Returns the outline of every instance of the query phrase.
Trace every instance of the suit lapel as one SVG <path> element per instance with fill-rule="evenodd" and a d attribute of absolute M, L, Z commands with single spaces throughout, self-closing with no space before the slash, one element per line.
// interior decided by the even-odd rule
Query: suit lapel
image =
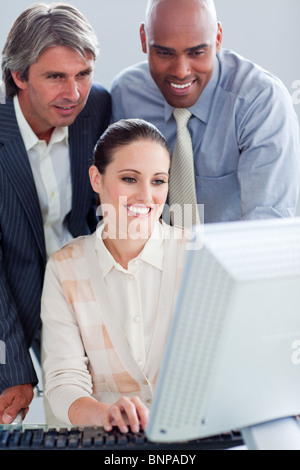
<path fill-rule="evenodd" d="M 82 222 L 85 218 L 86 209 L 85 205 L 91 191 L 88 173 L 89 166 L 92 162 L 93 142 L 90 128 L 91 124 L 91 120 L 88 116 L 80 115 L 69 129 L 70 162 L 71 162 L 72 189 L 72 210 L 70 215 L 69 226 L 70 231 L 74 233 L 80 232 Z"/>
<path fill-rule="evenodd" d="M 1 105 L 0 112 L 0 164 L 5 172 L 11 184 L 11 190 L 16 192 L 25 212 L 31 225 L 43 258 L 45 258 L 45 246 L 43 224 L 41 212 L 35 185 L 28 156 L 21 137 L 17 124 L 14 111 L 12 100 L 7 100 L 7 104 Z"/>

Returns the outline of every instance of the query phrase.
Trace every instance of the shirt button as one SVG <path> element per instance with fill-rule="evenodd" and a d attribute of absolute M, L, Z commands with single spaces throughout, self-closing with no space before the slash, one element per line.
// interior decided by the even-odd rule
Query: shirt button
<path fill-rule="evenodd" d="M 138 360 L 137 362 L 139 367 L 141 367 L 142 369 L 143 365 L 143 361 L 142 360 Z"/>
<path fill-rule="evenodd" d="M 134 280 L 134 276 L 132 275 L 130 275 L 128 276 L 129 280 Z"/>
<path fill-rule="evenodd" d="M 151 398 L 148 398 L 146 401 L 147 404 L 150 405 L 152 404 L 152 402 Z"/>
<path fill-rule="evenodd" d="M 149 384 L 147 380 L 144 380 L 143 383 L 145 386 L 148 386 Z"/>
<path fill-rule="evenodd" d="M 136 315 L 138 316 L 135 316 L 133 320 L 135 323 L 139 323 L 140 321 L 140 316 Z"/>

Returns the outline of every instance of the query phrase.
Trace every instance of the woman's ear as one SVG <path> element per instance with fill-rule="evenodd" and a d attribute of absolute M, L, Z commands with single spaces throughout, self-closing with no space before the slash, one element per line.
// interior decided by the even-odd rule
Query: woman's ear
<path fill-rule="evenodd" d="M 100 194 L 101 190 L 101 175 L 99 171 L 95 165 L 93 165 L 89 168 L 89 172 L 90 182 L 93 189 L 97 194 Z"/>

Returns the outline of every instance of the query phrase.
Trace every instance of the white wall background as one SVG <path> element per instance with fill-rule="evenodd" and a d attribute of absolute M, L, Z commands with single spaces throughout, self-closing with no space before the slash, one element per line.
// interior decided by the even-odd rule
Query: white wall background
<path fill-rule="evenodd" d="M 233 49 L 267 69 L 281 79 L 294 97 L 295 109 L 300 119 L 300 30 L 298 25 L 300 16 L 300 0 L 253 0 L 249 1 L 241 0 L 215 0 L 219 20 L 222 22 L 224 33 L 224 46 Z M 143 20 L 147 0 L 69 0 L 72 4 L 79 8 L 92 24 L 98 34 L 101 50 L 101 55 L 96 67 L 96 79 L 100 81 L 108 88 L 114 76 L 125 67 L 146 58 L 140 49 L 139 36 L 139 25 Z M 0 6 L 0 47 L 2 51 L 6 36 L 14 20 L 20 12 L 33 2 L 26 0 L 15 0 L 8 4 Z M 293 90 L 293 82 L 297 88 Z"/>

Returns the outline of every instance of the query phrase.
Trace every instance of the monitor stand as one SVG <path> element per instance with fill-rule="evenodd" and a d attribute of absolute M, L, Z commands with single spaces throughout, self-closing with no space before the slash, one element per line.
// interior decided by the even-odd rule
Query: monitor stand
<path fill-rule="evenodd" d="M 268 422 L 252 426 L 241 430 L 242 436 L 245 444 L 249 450 L 300 450 L 300 427 L 296 418 L 291 417 Z"/>

